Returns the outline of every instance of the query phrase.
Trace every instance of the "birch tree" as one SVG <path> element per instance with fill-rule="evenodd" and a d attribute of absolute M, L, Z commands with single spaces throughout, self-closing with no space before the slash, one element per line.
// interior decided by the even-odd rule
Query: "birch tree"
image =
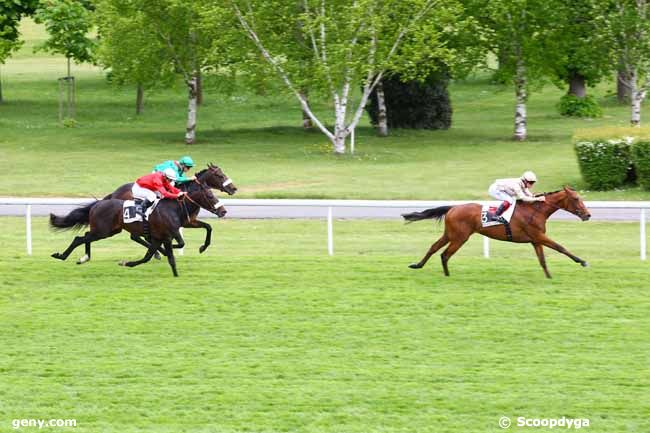
<path fill-rule="evenodd" d="M 300 103 L 302 108 L 312 121 L 331 141 L 334 153 L 343 154 L 346 150 L 346 139 L 357 126 L 360 120 L 370 93 L 381 79 L 386 70 L 399 70 L 410 61 L 401 51 L 406 36 L 412 32 L 425 20 L 435 19 L 436 15 L 445 12 L 449 6 L 458 4 L 453 0 L 389 0 L 385 1 L 369 0 L 301 0 L 302 13 L 296 13 L 295 4 L 278 0 L 252 0 L 248 1 L 228 0 L 241 29 L 250 40 L 254 48 Z M 317 90 L 328 96 L 333 108 L 333 128 L 315 114 L 300 91 L 307 86 L 312 92 Z M 292 45 L 287 40 L 295 37 L 289 32 L 277 31 L 286 26 L 301 30 L 311 52 L 312 61 L 306 64 L 301 54 L 285 48 Z M 430 45 L 420 47 L 421 51 L 442 55 L 446 50 L 442 43 L 430 40 Z M 361 94 L 355 99 L 354 89 L 361 88 Z"/>
<path fill-rule="evenodd" d="M 619 66 L 622 73 L 618 73 L 618 79 L 628 88 L 630 93 L 631 113 L 630 122 L 632 126 L 641 126 L 641 107 L 650 86 L 650 25 L 648 13 L 648 0 L 613 0 L 614 8 L 608 15 L 601 18 L 599 24 L 608 29 L 610 38 L 620 61 Z"/>
<path fill-rule="evenodd" d="M 499 56 L 499 77 L 506 82 L 513 84 L 515 97 L 514 133 L 513 138 L 518 141 L 524 141 L 528 138 L 527 117 L 527 104 L 530 89 L 533 84 L 542 82 L 551 72 L 552 58 L 547 48 L 557 8 L 553 0 L 479 0 L 470 2 L 472 11 L 485 28 L 486 42 Z"/>

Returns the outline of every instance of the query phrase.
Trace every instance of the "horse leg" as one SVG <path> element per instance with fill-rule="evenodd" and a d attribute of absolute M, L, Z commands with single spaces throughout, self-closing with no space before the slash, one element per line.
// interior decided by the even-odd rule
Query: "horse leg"
<path fill-rule="evenodd" d="M 185 242 L 180 232 L 178 232 L 172 235 L 174 241 L 175 239 L 177 243 L 172 245 L 170 241 L 170 244 L 171 248 L 175 249 L 179 249 L 184 248 L 185 244 Z"/>
<path fill-rule="evenodd" d="M 444 246 L 450 241 L 446 233 L 445 233 L 433 244 L 425 255 L 418 263 L 409 265 L 410 268 L 414 269 L 418 269 L 423 267 L 434 253 Z"/>
<path fill-rule="evenodd" d="M 141 237 L 133 233 L 132 233 L 130 237 L 133 241 L 143 246 L 148 249 L 149 248 L 151 244 Z M 166 256 L 167 254 L 161 246 L 156 252 L 156 253 L 161 253 Z M 161 259 L 159 254 L 158 255 L 157 259 Z M 154 254 L 154 258 L 156 258 L 156 254 Z"/>
<path fill-rule="evenodd" d="M 78 259 L 77 264 L 82 264 L 88 262 L 91 258 L 91 242 L 86 242 L 85 245 L 85 255 Z"/>
<path fill-rule="evenodd" d="M 89 243 L 104 238 L 90 231 L 86 232 L 84 236 L 76 236 L 71 243 L 67 249 L 62 253 L 54 253 L 50 256 L 61 260 L 66 260 L 72 251 L 82 244 L 86 244 L 86 253 L 89 257 L 90 248 Z"/>
<path fill-rule="evenodd" d="M 206 231 L 206 236 L 203 245 L 199 249 L 199 253 L 203 253 L 211 243 L 211 237 L 212 229 L 210 225 L 204 222 L 196 219 L 190 221 L 183 225 L 183 227 L 190 228 L 204 228 Z"/>
<path fill-rule="evenodd" d="M 142 259 L 135 261 L 125 262 L 127 261 L 122 261 L 119 263 L 121 266 L 134 267 L 147 262 L 151 259 L 156 251 L 160 246 L 160 240 L 153 239 L 150 246 L 145 255 Z"/>
<path fill-rule="evenodd" d="M 534 248 L 540 264 L 547 278 L 551 279 L 551 276 L 547 268 L 546 262 L 542 245 L 534 243 L 533 246 Z"/>
<path fill-rule="evenodd" d="M 167 256 L 168 262 L 172 270 L 174 277 L 178 277 L 178 273 L 177 272 L 175 259 L 171 242 L 171 240 L 166 240 L 165 242 L 164 240 L 165 249 L 167 250 L 168 254 Z"/>
<path fill-rule="evenodd" d="M 565 248 L 561 245 L 549 238 L 545 234 L 541 234 L 537 241 L 543 245 L 555 250 L 571 258 L 574 262 L 579 263 L 584 267 L 588 267 L 588 263 L 580 258 L 572 254 Z"/>
<path fill-rule="evenodd" d="M 455 239 L 451 240 L 450 244 L 447 248 L 441 255 L 441 260 L 445 276 L 449 276 L 450 274 L 448 270 L 448 262 L 451 257 L 454 253 L 458 251 L 467 240 L 470 237 L 468 236 L 463 239 Z"/>

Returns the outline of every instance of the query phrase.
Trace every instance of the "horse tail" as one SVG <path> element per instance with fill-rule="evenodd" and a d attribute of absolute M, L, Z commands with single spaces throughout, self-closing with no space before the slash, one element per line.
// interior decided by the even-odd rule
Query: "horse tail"
<path fill-rule="evenodd" d="M 428 209 L 420 212 L 414 212 L 410 213 L 402 214 L 403 218 L 408 222 L 413 222 L 426 219 L 435 219 L 440 221 L 445 215 L 453 206 L 440 206 L 440 207 Z"/>
<path fill-rule="evenodd" d="M 51 213 L 50 214 L 50 227 L 56 230 L 69 230 L 71 229 L 78 230 L 85 226 L 89 225 L 89 214 L 91 209 L 98 202 L 97 200 L 86 205 L 80 206 L 64 216 L 57 216 Z"/>

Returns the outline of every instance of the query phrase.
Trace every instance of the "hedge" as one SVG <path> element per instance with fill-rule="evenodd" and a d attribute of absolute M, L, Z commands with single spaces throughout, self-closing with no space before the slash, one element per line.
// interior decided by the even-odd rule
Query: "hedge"
<path fill-rule="evenodd" d="M 602 139 L 597 139 L 588 141 L 579 141 L 575 143 L 575 148 L 578 158 L 579 167 L 583 178 L 590 188 L 597 190 L 609 190 L 624 185 L 627 179 L 632 166 L 630 154 L 630 149 L 631 139 L 606 140 Z"/>
<path fill-rule="evenodd" d="M 650 140 L 646 140 L 635 142 L 632 146 L 631 156 L 636 170 L 637 181 L 642 188 L 646 190 L 650 190 Z"/>

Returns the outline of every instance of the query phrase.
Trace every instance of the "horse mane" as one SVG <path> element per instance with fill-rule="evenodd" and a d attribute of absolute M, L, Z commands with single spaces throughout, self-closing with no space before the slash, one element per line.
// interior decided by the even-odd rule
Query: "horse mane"
<path fill-rule="evenodd" d="M 555 194 L 564 191 L 564 187 L 563 189 L 561 189 L 549 192 L 545 192 L 537 194 L 535 194 L 535 197 L 544 196 Z M 569 187 L 567 187 L 569 190 L 574 191 L 576 191 Z"/>

